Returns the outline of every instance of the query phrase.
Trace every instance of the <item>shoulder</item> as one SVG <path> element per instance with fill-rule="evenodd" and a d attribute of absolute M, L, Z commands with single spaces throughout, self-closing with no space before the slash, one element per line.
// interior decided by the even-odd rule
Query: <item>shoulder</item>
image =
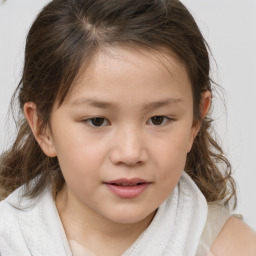
<path fill-rule="evenodd" d="M 17 212 L 19 207 L 19 196 L 20 190 L 18 189 L 15 191 L 6 198 L 4 200 L 0 201 L 0 236 L 4 235 L 3 234 L 3 233 L 13 231 L 14 227 L 17 226 L 16 219 Z"/>
<path fill-rule="evenodd" d="M 242 256 L 240 255 L 255 256 L 256 254 L 256 232 L 244 222 L 240 219 L 234 216 L 230 216 L 226 222 L 211 247 L 211 251 L 213 252 L 215 256 Z"/>
<path fill-rule="evenodd" d="M 27 198 L 23 196 L 24 189 L 21 187 L 8 196 L 6 199 L 0 202 L 0 255 L 26 255 L 37 255 L 38 251 L 46 252 L 39 255 L 49 255 L 49 252 L 54 252 L 54 243 L 59 244 L 58 238 L 58 232 L 55 224 L 54 213 L 54 203 L 51 195 L 51 191 L 47 191 L 39 197 L 33 198 Z M 64 255 L 63 253 L 53 254 L 56 255 Z M 48 247 L 44 247 L 46 243 Z M 39 236 L 41 239 L 37 240 Z M 49 216 L 52 218 L 49 220 Z"/>
<path fill-rule="evenodd" d="M 30 211 L 28 210 L 32 208 L 31 206 L 38 201 L 23 197 L 24 191 L 24 186 L 21 186 L 21 187 L 17 189 L 13 192 L 6 198 L 4 200 L 0 201 L 0 233 L 1 235 L 1 231 L 10 229 L 10 230 L 17 227 L 17 220 L 19 216 L 20 215 L 24 213 Z"/>
<path fill-rule="evenodd" d="M 14 213 L 15 208 L 12 207 L 9 203 L 7 199 L 7 198 L 1 201 L 0 202 L 0 229 L 2 225 L 2 224 L 6 223 L 6 219 L 8 220 Z"/>
<path fill-rule="evenodd" d="M 13 245 L 13 237 L 11 237 L 11 233 L 16 235 L 19 230 L 17 221 L 15 215 L 15 208 L 12 207 L 7 200 L 8 199 L 5 199 L 0 202 L 0 250 L 1 252 L 5 250 L 9 243 L 12 247 Z"/>

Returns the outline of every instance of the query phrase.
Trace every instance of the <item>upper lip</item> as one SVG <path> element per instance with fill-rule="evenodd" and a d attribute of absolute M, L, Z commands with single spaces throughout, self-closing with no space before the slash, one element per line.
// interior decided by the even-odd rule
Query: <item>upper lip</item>
<path fill-rule="evenodd" d="M 103 183 L 109 184 L 124 185 L 135 185 L 139 184 L 152 183 L 150 182 L 140 178 L 135 178 L 129 179 L 125 178 L 121 178 L 119 179 L 113 180 L 105 182 Z"/>

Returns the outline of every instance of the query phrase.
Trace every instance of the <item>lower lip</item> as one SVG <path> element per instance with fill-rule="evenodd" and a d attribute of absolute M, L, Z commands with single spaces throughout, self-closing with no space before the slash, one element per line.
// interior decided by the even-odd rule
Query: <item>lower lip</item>
<path fill-rule="evenodd" d="M 127 199 L 131 198 L 135 198 L 137 197 L 144 192 L 144 190 L 148 187 L 150 183 L 146 183 L 135 186 L 119 186 L 111 184 L 109 184 L 105 183 L 109 190 L 113 192 L 113 193 L 121 198 L 125 198 Z"/>

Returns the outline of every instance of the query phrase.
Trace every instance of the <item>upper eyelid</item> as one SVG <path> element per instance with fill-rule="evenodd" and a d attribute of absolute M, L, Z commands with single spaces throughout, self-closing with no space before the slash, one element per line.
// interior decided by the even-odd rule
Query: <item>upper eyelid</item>
<path fill-rule="evenodd" d="M 98 115 L 94 115 L 96 116 L 85 117 L 80 120 L 82 121 L 86 121 L 91 120 L 97 118 L 101 118 L 107 120 L 108 120 L 106 117 Z"/>
<path fill-rule="evenodd" d="M 165 118 L 169 120 L 175 120 L 174 117 L 163 115 L 153 115 L 155 116 L 151 116 L 149 119 L 153 118 L 154 117 L 161 117 Z"/>

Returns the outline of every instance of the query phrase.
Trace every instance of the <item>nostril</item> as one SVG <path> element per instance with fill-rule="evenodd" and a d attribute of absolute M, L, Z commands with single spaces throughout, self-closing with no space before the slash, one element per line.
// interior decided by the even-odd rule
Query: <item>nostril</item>
<path fill-rule="evenodd" d="M 112 149 L 110 152 L 110 158 L 113 164 L 118 165 L 116 164 L 120 165 L 135 166 L 142 165 L 146 162 L 148 158 L 143 139 L 143 136 L 141 136 L 135 135 L 135 133 L 130 131 L 129 135 L 128 132 L 117 135 L 113 141 L 112 140 L 113 145 Z"/>

